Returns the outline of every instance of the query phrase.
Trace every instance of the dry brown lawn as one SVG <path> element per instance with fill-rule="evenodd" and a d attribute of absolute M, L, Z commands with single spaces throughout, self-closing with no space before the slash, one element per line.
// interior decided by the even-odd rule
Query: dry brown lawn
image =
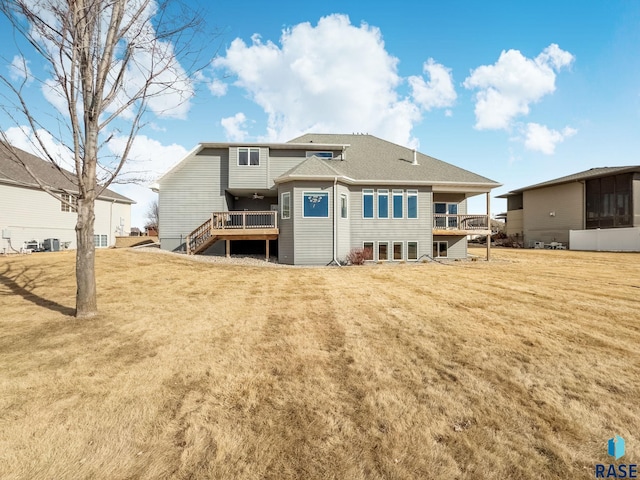
<path fill-rule="evenodd" d="M 72 319 L 75 289 L 73 252 L 0 258 L 0 479 L 400 479 L 431 478 L 508 479 L 593 478 L 595 463 L 610 463 L 605 442 L 616 433 L 627 439 L 626 462 L 640 464 L 640 255 L 554 251 L 494 250 L 494 261 L 338 268 L 263 268 L 202 263 L 180 256 L 112 249 L 97 254 L 100 317 L 86 322 Z"/>

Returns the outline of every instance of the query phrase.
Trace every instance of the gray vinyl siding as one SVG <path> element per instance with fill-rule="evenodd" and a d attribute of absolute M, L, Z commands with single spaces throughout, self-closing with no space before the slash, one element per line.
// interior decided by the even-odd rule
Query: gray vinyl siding
<path fill-rule="evenodd" d="M 336 209 L 337 217 L 337 258 L 340 260 L 344 260 L 352 248 L 351 241 L 351 213 L 350 209 L 351 199 L 349 188 L 343 185 L 338 185 L 337 189 L 338 193 Z M 348 210 L 346 219 L 341 217 L 341 195 L 347 195 L 347 206 Z"/>
<path fill-rule="evenodd" d="M 294 221 L 294 257 L 296 265 L 327 265 L 333 260 L 333 215 L 334 210 L 333 187 L 333 182 L 293 182 L 292 201 L 292 217 Z M 303 192 L 328 192 L 329 208 L 329 218 L 303 218 Z"/>
<path fill-rule="evenodd" d="M 259 165 L 255 166 L 247 165 L 238 165 L 238 149 L 244 147 L 230 147 L 228 150 L 228 188 L 249 188 L 262 189 L 269 188 L 268 179 L 268 148 L 264 147 L 259 147 Z"/>
<path fill-rule="evenodd" d="M 198 154 L 184 160 L 178 170 L 173 171 L 161 180 L 159 191 L 160 240 L 162 249 L 173 250 L 180 246 L 188 234 L 205 221 L 213 211 L 224 211 L 228 210 L 225 193 L 227 187 L 228 169 L 228 149 L 206 149 Z"/>
<path fill-rule="evenodd" d="M 288 192 L 293 196 L 293 188 L 291 183 L 279 185 L 278 195 L 279 213 L 278 224 L 279 228 L 278 247 L 278 262 L 280 263 L 293 265 L 295 263 L 294 246 L 294 218 L 292 214 L 289 219 L 282 219 L 281 214 L 282 209 L 281 198 L 281 193 Z"/>
<path fill-rule="evenodd" d="M 452 259 L 463 258 L 467 258 L 467 241 L 465 236 L 442 236 L 438 235 L 438 236 L 433 237 L 433 241 L 430 245 L 431 251 L 430 256 L 433 252 L 433 242 L 439 241 L 442 242 L 447 242 L 448 244 L 447 258 Z"/>
<path fill-rule="evenodd" d="M 270 188 L 274 186 L 274 179 L 282 175 L 292 168 L 303 162 L 306 158 L 306 151 L 294 150 L 278 150 L 274 149 L 269 151 L 268 168 L 267 188 Z"/>
<path fill-rule="evenodd" d="M 523 192 L 524 219 L 523 224 L 525 247 L 532 247 L 536 241 L 547 243 L 557 242 L 569 244 L 569 230 L 580 230 L 584 228 L 584 211 L 585 213 L 583 183 L 576 182 L 564 184 L 531 190 Z"/>
<path fill-rule="evenodd" d="M 362 248 L 364 242 L 375 242 L 374 260 L 378 259 L 377 244 L 382 241 L 389 243 L 390 257 L 393 243 L 403 241 L 403 256 L 406 260 L 407 250 L 407 242 L 418 242 L 418 257 L 432 254 L 432 201 L 433 195 L 430 187 L 404 188 L 403 209 L 404 219 L 377 219 L 377 193 L 379 189 L 388 189 L 390 196 L 389 204 L 392 205 L 392 192 L 395 187 L 389 186 L 351 186 L 350 202 L 351 248 Z M 418 190 L 418 219 L 406 219 L 407 211 L 406 190 Z M 374 218 L 363 218 L 363 189 L 374 189 Z M 390 208 L 390 218 L 392 213 Z"/>

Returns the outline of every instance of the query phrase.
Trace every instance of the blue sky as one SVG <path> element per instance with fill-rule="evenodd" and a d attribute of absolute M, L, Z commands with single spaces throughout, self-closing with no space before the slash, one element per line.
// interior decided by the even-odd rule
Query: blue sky
<path fill-rule="evenodd" d="M 167 170 L 200 141 L 285 141 L 308 130 L 324 133 L 367 132 L 403 145 L 416 146 L 420 151 L 503 183 L 495 194 L 594 167 L 638 164 L 640 137 L 640 2 L 628 1 L 558 1 L 516 2 L 511 1 L 387 2 L 274 2 L 240 1 L 204 5 L 209 29 L 219 28 L 222 35 L 204 44 L 203 55 L 215 58 L 193 84 L 194 97 L 174 115 L 160 114 L 140 135 L 134 150 L 136 168 L 146 170 L 149 180 Z M 144 186 L 122 185 L 113 188 L 138 201 L 133 213 L 133 225 L 143 226 L 145 210 L 154 195 Z M 17 52 L 5 19 L 0 20 L 3 72 L 6 76 Z M 30 100 L 44 113 L 48 106 L 40 84 L 34 81 L 29 91 Z M 42 77 L 37 58 L 24 49 L 31 75 Z M 503 200 L 493 199 L 492 213 L 506 210 Z M 470 204 L 473 211 L 483 212 L 484 198 Z M 7 132 L 13 125 L 3 116 L 0 127 Z"/>

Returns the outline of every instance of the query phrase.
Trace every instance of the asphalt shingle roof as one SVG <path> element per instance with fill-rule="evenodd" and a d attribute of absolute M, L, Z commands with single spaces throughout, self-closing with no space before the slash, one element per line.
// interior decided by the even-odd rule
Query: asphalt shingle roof
<path fill-rule="evenodd" d="M 283 175 L 280 179 L 289 176 L 327 176 L 339 174 L 358 181 L 366 181 L 439 182 L 450 183 L 490 185 L 492 189 L 501 185 L 490 179 L 416 151 L 418 165 L 413 165 L 414 150 L 398 145 L 367 134 L 305 134 L 288 142 L 295 143 L 336 144 L 347 145 L 344 160 L 322 160 L 312 157 Z M 322 163 L 331 169 L 321 168 Z"/>
<path fill-rule="evenodd" d="M 557 185 L 607 176 L 631 172 L 640 172 L 640 166 L 619 166 L 617 167 L 600 167 L 592 168 L 588 170 L 565 176 L 518 189 L 510 191 L 509 193 L 502 195 L 498 198 L 503 198 L 512 194 L 520 193 L 529 190 Z"/>
<path fill-rule="evenodd" d="M 12 148 L 18 156 L 41 181 L 55 191 L 65 191 L 75 193 L 79 191 L 74 174 L 64 169 L 58 169 L 49 162 L 43 160 L 34 155 L 14 147 L 9 147 L 0 141 L 0 183 L 13 184 L 28 187 L 39 187 L 24 167 L 15 159 L 14 155 L 8 148 Z M 106 189 L 101 193 L 100 198 L 113 199 L 125 203 L 135 203 L 134 201 L 109 189 Z"/>

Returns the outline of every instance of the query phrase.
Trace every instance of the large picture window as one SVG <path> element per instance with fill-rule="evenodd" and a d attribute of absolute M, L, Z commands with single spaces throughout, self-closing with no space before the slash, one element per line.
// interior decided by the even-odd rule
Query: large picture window
<path fill-rule="evenodd" d="M 327 192 L 303 192 L 303 217 L 312 218 L 329 218 L 329 197 Z"/>
<path fill-rule="evenodd" d="M 374 193 L 373 189 L 363 189 L 362 193 L 363 195 L 363 218 L 373 218 L 374 204 Z"/>
<path fill-rule="evenodd" d="M 259 148 L 240 147 L 238 150 L 238 166 L 259 166 Z"/>
<path fill-rule="evenodd" d="M 595 179 L 586 181 L 586 229 L 602 228 L 629 227 L 633 224 L 632 216 L 631 193 L 632 177 L 630 173 Z"/>

